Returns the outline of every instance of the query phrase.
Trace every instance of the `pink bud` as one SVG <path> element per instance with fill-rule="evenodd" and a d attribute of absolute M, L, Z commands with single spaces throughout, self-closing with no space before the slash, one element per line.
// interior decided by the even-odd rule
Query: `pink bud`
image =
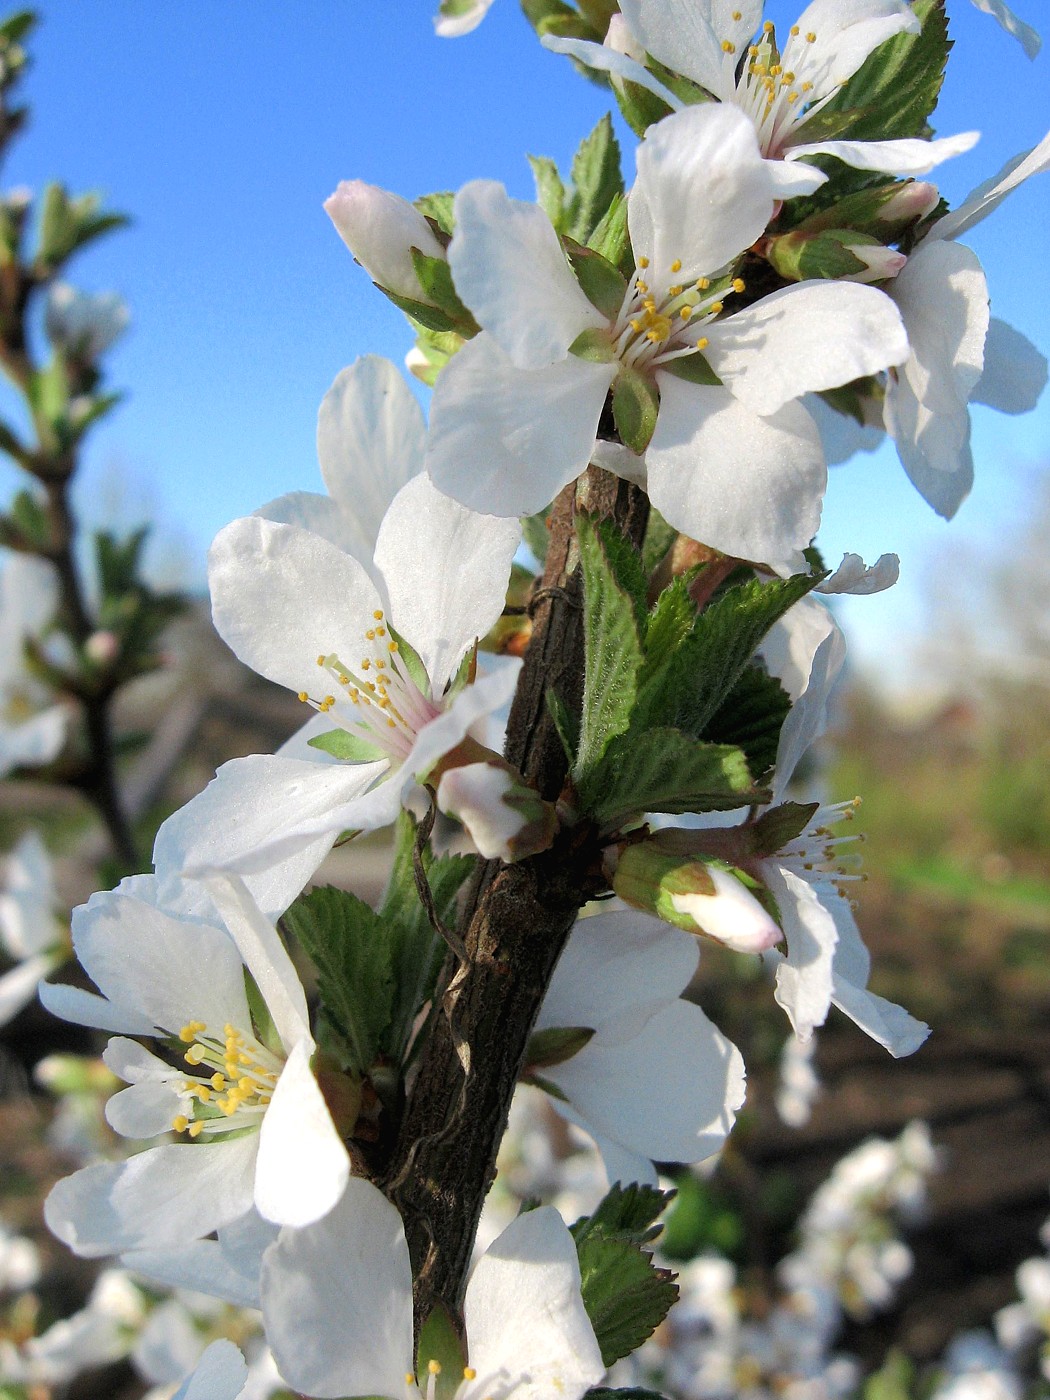
<path fill-rule="evenodd" d="M 88 637 L 84 644 L 84 654 L 89 660 L 98 665 L 109 665 L 117 658 L 120 648 L 119 641 L 115 634 L 108 630 L 97 630 Z"/>
<path fill-rule="evenodd" d="M 936 186 L 929 182 L 913 181 L 901 187 L 880 208 L 876 217 L 881 223 L 892 223 L 916 221 L 925 217 L 935 209 L 940 199 L 940 193 Z"/>
<path fill-rule="evenodd" d="M 398 195 L 358 180 L 342 181 L 324 204 L 325 209 L 346 245 L 376 283 L 400 296 L 420 301 L 424 295 L 413 265 L 410 249 L 414 247 L 427 256 L 445 258 L 445 252 L 427 221 L 413 205 Z"/>

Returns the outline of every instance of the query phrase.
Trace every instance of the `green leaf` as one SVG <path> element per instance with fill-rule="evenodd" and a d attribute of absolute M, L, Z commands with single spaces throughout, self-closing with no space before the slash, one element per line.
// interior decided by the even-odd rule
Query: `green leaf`
<path fill-rule="evenodd" d="M 21 10 L 7 18 L 0 26 L 0 46 L 5 47 L 19 43 L 38 24 L 38 16 L 33 10 Z"/>
<path fill-rule="evenodd" d="M 706 741 L 737 746 L 745 753 L 751 773 L 758 779 L 767 773 L 775 764 L 782 725 L 790 709 L 790 699 L 777 678 L 770 675 L 760 666 L 748 666 L 721 705 L 704 727 L 703 736 Z"/>
<path fill-rule="evenodd" d="M 659 406 L 659 396 L 654 380 L 625 364 L 621 369 L 613 385 L 612 406 L 615 423 L 622 442 L 640 456 L 647 448 L 655 430 Z"/>
<path fill-rule="evenodd" d="M 665 666 L 680 645 L 684 643 L 697 623 L 699 612 L 689 593 L 690 584 L 697 577 L 697 570 L 692 570 L 688 574 L 677 576 L 659 595 L 648 618 L 646 631 L 645 660 L 639 679 L 642 686 Z"/>
<path fill-rule="evenodd" d="M 451 1400 L 462 1383 L 467 1356 L 451 1315 L 440 1301 L 433 1308 L 420 1330 L 416 1361 L 416 1374 L 425 1393 L 429 1395 L 429 1363 L 433 1361 L 440 1368 L 434 1376 L 434 1400 Z"/>
<path fill-rule="evenodd" d="M 650 512 L 642 552 L 643 569 L 650 575 L 663 560 L 676 540 L 678 533 L 654 507 L 650 506 Z"/>
<path fill-rule="evenodd" d="M 868 1378 L 863 1387 L 862 1394 L 864 1400 L 909 1400 L 915 1387 L 915 1370 L 913 1364 L 906 1355 L 895 1349 L 889 1352 L 881 1368 Z"/>
<path fill-rule="evenodd" d="M 454 214 L 453 209 L 455 193 L 450 191 L 444 191 L 419 196 L 414 202 L 414 206 L 426 217 L 435 222 L 443 233 L 451 237 L 454 231 Z M 468 0 L 468 4 L 474 1 Z"/>
<path fill-rule="evenodd" d="M 416 275 L 429 302 L 438 307 L 448 315 L 456 329 L 467 335 L 476 334 L 479 328 L 472 315 L 459 298 L 454 285 L 450 268 L 446 259 L 425 254 L 413 247 L 410 252 Z"/>
<path fill-rule="evenodd" d="M 537 201 L 547 214 L 557 232 L 562 233 L 565 214 L 566 190 L 555 162 L 548 157 L 535 157 L 531 155 L 527 157 L 532 169 L 536 188 Z"/>
<path fill-rule="evenodd" d="M 38 547 L 47 546 L 50 535 L 50 525 L 45 504 L 28 490 L 21 490 L 16 495 L 11 505 L 10 520 L 24 541 Z"/>
<path fill-rule="evenodd" d="M 698 742 L 680 730 L 666 727 L 639 730 L 633 723 L 629 732 L 619 734 L 609 744 L 603 758 L 578 785 L 585 812 L 607 830 L 622 825 L 628 818 L 652 811 L 675 813 L 727 810 L 758 800 L 744 754 L 735 747 Z"/>
<path fill-rule="evenodd" d="M 529 1071 L 553 1067 L 566 1061 L 581 1050 L 593 1037 L 595 1029 L 587 1027 L 553 1027 L 532 1033 L 527 1044 L 525 1064 Z"/>
<path fill-rule="evenodd" d="M 787 802 L 769 809 L 750 827 L 750 834 L 756 854 L 763 856 L 775 854 L 804 831 L 820 807 L 818 802 L 808 803 Z"/>
<path fill-rule="evenodd" d="M 522 527 L 524 543 L 541 566 L 545 563 L 549 542 L 549 530 L 546 522 L 550 514 L 550 506 L 544 511 L 522 518 Z"/>
<path fill-rule="evenodd" d="M 617 195 L 588 239 L 588 246 L 601 255 L 625 276 L 629 276 L 634 270 L 634 257 L 630 241 L 627 217 L 627 200 L 625 195 Z"/>
<path fill-rule="evenodd" d="M 579 744 L 579 733 L 580 727 L 578 719 L 553 689 L 549 688 L 545 695 L 545 701 L 570 766 L 575 763 Z"/>
<path fill-rule="evenodd" d="M 585 1308 L 594 1330 L 605 1366 L 610 1366 L 635 1350 L 655 1331 L 677 1299 L 678 1291 L 672 1271 L 655 1267 L 650 1255 L 633 1243 L 598 1231 L 587 1232 L 577 1243 L 581 1275 L 581 1291 Z"/>
<path fill-rule="evenodd" d="M 385 756 L 380 749 L 357 736 L 351 734 L 345 730 L 337 728 L 309 739 L 308 744 L 339 759 L 355 762 L 369 762 L 379 760 Z"/>
<path fill-rule="evenodd" d="M 626 1187 L 616 1182 L 607 1193 L 593 1214 L 575 1222 L 571 1230 L 577 1240 L 596 1230 L 630 1239 L 637 1244 L 649 1242 L 659 1234 L 662 1228 L 657 1222 L 659 1216 L 675 1197 L 675 1190 L 665 1191 L 646 1184 L 630 1183 Z"/>
<path fill-rule="evenodd" d="M 583 246 L 566 237 L 564 243 L 568 258 L 582 290 L 592 304 L 611 320 L 615 319 L 621 310 L 627 289 L 627 281 L 618 269 L 598 252 L 591 248 Z M 610 342 L 610 358 L 613 358 Z"/>
<path fill-rule="evenodd" d="M 860 245 L 881 246 L 878 241 L 847 228 L 833 228 L 809 234 L 797 230 L 769 240 L 767 254 L 770 264 L 784 277 L 791 280 L 846 278 L 864 270 L 867 264 L 850 249 Z"/>
<path fill-rule="evenodd" d="M 635 135 L 642 137 L 648 128 L 671 114 L 672 109 L 666 101 L 645 87 L 630 81 L 612 84 L 612 90 L 624 119 Z"/>
<path fill-rule="evenodd" d="M 298 941 L 317 968 L 319 998 L 341 1040 L 347 1069 L 366 1075 L 389 1038 L 394 1001 L 395 984 L 391 953 L 390 931 L 383 919 L 356 895 L 327 885 L 300 896 L 282 918 L 282 923 Z"/>
<path fill-rule="evenodd" d="M 637 554 L 631 562 L 630 546 L 609 525 L 604 528 L 585 513 L 578 514 L 576 525 L 584 589 L 585 655 L 584 695 L 578 752 L 574 775 L 579 779 L 597 764 L 612 738 L 626 729 L 636 696 L 637 676 L 642 663 L 642 638 L 645 580 Z"/>
<path fill-rule="evenodd" d="M 623 194 L 624 188 L 620 165 L 620 149 L 613 131 L 611 115 L 606 114 L 577 150 L 572 167 L 573 191 L 565 211 L 565 232 L 579 243 L 585 244 L 609 208 L 615 196 Z"/>
<path fill-rule="evenodd" d="M 794 602 L 804 596 L 823 579 L 821 574 L 798 574 L 789 579 L 765 582 L 755 579 L 728 589 L 699 615 L 691 634 L 667 657 L 663 665 L 648 675 L 639 696 L 637 713 L 632 718 L 632 727 L 645 728 L 656 725 L 670 725 L 698 737 L 736 684 L 764 635 Z"/>

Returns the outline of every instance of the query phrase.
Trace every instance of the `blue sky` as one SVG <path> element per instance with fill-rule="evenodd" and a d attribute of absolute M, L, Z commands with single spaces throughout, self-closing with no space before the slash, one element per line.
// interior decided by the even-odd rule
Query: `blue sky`
<path fill-rule="evenodd" d="M 118 289 L 132 307 L 133 329 L 111 359 L 113 382 L 129 390 L 128 400 L 93 438 L 81 485 L 82 508 L 95 518 L 117 509 L 124 524 L 152 512 L 189 576 L 200 581 L 208 542 L 221 525 L 287 490 L 320 488 L 313 441 L 317 404 L 338 370 L 363 352 L 383 352 L 398 362 L 411 344 L 404 321 L 353 263 L 320 207 L 340 178 L 360 177 L 410 196 L 484 176 L 502 179 L 515 196 L 532 196 L 525 152 L 552 155 L 562 163 L 610 104 L 607 94 L 577 77 L 567 62 L 541 50 L 513 0 L 498 0 L 478 32 L 455 42 L 433 37 L 430 0 L 106 0 L 44 0 L 27 90 L 34 123 L 5 170 L 5 186 L 61 178 L 76 190 L 99 188 L 134 224 L 80 260 L 76 280 L 90 290 Z M 907 483 L 892 451 L 859 460 L 833 473 L 821 539 L 828 556 L 896 550 L 902 557 L 903 583 L 886 595 L 848 602 L 846 616 L 859 656 L 890 680 L 910 637 L 921 630 L 930 563 L 952 538 L 989 547 L 1007 542 L 1023 516 L 1033 474 L 1050 461 L 1050 394 L 1035 414 L 1012 420 L 979 408 L 974 418 L 978 485 L 952 526 L 938 520 Z M 975 151 L 941 169 L 941 186 L 952 202 L 1050 129 L 1049 54 L 1030 64 L 1018 46 L 964 0 L 948 0 L 956 46 L 935 124 L 941 134 L 978 126 L 985 135 Z M 995 311 L 1050 351 L 1045 322 L 1050 181 L 1045 175 L 1019 191 L 968 239 L 987 269 Z M 770 4 L 771 17 L 793 21 L 790 7 Z M 625 172 L 634 165 L 625 133 Z M 0 470 L 0 489 L 15 478 Z"/>

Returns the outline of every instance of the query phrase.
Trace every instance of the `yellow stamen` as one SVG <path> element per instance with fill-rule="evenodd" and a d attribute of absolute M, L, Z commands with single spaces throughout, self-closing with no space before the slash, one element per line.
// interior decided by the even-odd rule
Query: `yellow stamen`
<path fill-rule="evenodd" d="M 643 256 L 638 259 L 638 267 L 644 270 L 648 268 L 649 264 L 649 258 Z"/>
<path fill-rule="evenodd" d="M 738 278 L 733 279 L 732 285 L 733 291 L 739 294 L 744 293 L 746 285 L 743 279 L 738 277 Z"/>
<path fill-rule="evenodd" d="M 428 1363 L 428 1370 L 429 1374 L 436 1376 L 440 1374 L 442 1369 L 440 1362 L 432 1358 Z"/>
<path fill-rule="evenodd" d="M 472 1381 L 476 1379 L 477 1373 L 475 1369 L 469 1366 L 463 1367 L 463 1376 L 464 1380 Z"/>

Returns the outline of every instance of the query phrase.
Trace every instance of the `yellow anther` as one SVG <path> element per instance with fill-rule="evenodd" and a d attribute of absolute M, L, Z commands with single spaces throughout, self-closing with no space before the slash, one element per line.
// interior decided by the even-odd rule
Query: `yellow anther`
<path fill-rule="evenodd" d="M 648 284 L 643 281 L 639 280 L 636 285 L 638 292 L 644 296 L 649 292 Z"/>
<path fill-rule="evenodd" d="M 190 1124 L 188 1130 L 190 1137 L 195 1139 L 201 1134 L 204 1124 L 203 1120 L 197 1120 Z"/>
<path fill-rule="evenodd" d="M 746 285 L 744 279 L 738 277 L 738 278 L 733 279 L 732 284 L 733 291 L 738 294 L 744 293 Z"/>
<path fill-rule="evenodd" d="M 795 103 L 799 97 L 799 93 L 796 91 L 791 91 L 788 96 L 788 100 L 789 104 Z"/>
<path fill-rule="evenodd" d="M 340 685 L 344 687 L 349 687 L 351 683 L 349 677 L 345 676 L 340 676 L 339 681 Z"/>
<path fill-rule="evenodd" d="M 309 698 L 308 694 L 303 691 L 299 691 L 297 697 L 300 703 L 307 703 Z"/>
<path fill-rule="evenodd" d="M 748 49 L 749 56 L 753 58 L 756 57 L 759 51 L 757 45 L 751 45 Z"/>
<path fill-rule="evenodd" d="M 803 93 L 808 92 L 812 90 L 813 86 L 812 82 L 803 82 L 801 89 Z"/>
<path fill-rule="evenodd" d="M 319 667 L 324 667 L 326 659 L 324 655 L 318 655 L 316 663 Z"/>
<path fill-rule="evenodd" d="M 222 1073 L 216 1072 L 211 1078 L 210 1083 L 213 1089 L 217 1091 L 222 1091 L 226 1086 L 226 1079 Z"/>
<path fill-rule="evenodd" d="M 361 665 L 361 669 L 366 671 L 370 668 L 371 664 L 370 660 L 367 658 L 363 658 L 360 664 Z"/>
<path fill-rule="evenodd" d="M 440 1362 L 432 1358 L 428 1363 L 428 1370 L 429 1374 L 436 1376 L 440 1374 L 442 1369 Z"/>
<path fill-rule="evenodd" d="M 211 1089 L 202 1085 L 197 1085 L 194 1090 L 195 1095 L 200 1101 L 205 1103 L 209 1102 L 212 1096 Z"/>
<path fill-rule="evenodd" d="M 386 629 L 381 626 L 376 629 L 376 636 L 382 637 L 386 635 Z"/>
<path fill-rule="evenodd" d="M 736 53 L 736 46 L 731 41 L 723 40 L 721 47 L 723 52 L 730 55 Z"/>
<path fill-rule="evenodd" d="M 377 670 L 381 670 L 385 668 L 386 664 L 385 660 L 381 658 L 377 658 L 374 663 Z"/>
<path fill-rule="evenodd" d="M 463 1367 L 463 1376 L 464 1380 L 472 1381 L 476 1379 L 477 1373 L 475 1369 L 469 1366 Z"/>
<path fill-rule="evenodd" d="M 742 19 L 742 13 L 739 11 L 732 12 L 732 17 L 733 21 L 738 22 Z"/>
<path fill-rule="evenodd" d="M 395 719 L 387 719 L 387 727 L 391 728 L 395 728 L 397 727 Z"/>
<path fill-rule="evenodd" d="M 811 31 L 807 33 L 805 37 L 807 42 L 812 44 L 812 43 L 816 42 L 817 37 L 815 33 Z"/>
<path fill-rule="evenodd" d="M 237 1087 L 242 1093 L 250 1094 L 254 1088 L 254 1084 L 251 1078 L 247 1076 L 243 1076 L 238 1080 Z"/>
<path fill-rule="evenodd" d="M 668 296 L 675 297 L 680 296 L 684 288 L 680 285 L 674 285 L 668 288 Z"/>
<path fill-rule="evenodd" d="M 702 351 L 708 347 L 710 341 L 705 337 L 700 337 L 696 344 L 697 350 Z"/>
<path fill-rule="evenodd" d="M 367 640 L 371 641 L 375 640 L 376 634 L 375 629 L 368 629 L 365 634 Z"/>
<path fill-rule="evenodd" d="M 388 651 L 391 653 L 397 653 L 399 650 L 399 644 L 395 641 L 391 640 L 388 644 Z"/>
<path fill-rule="evenodd" d="M 775 27 L 772 21 L 766 20 L 763 24 L 763 32 L 768 35 L 773 33 Z"/>
<path fill-rule="evenodd" d="M 651 314 L 656 312 L 656 303 L 654 299 L 648 296 L 643 302 L 644 309 Z"/>
<path fill-rule="evenodd" d="M 405 1372 L 405 1385 L 411 1385 L 415 1384 L 415 1377 L 412 1372 Z"/>
<path fill-rule="evenodd" d="M 769 72 L 770 76 L 773 77 L 779 76 L 782 70 L 781 65 L 775 64 L 770 67 Z"/>
<path fill-rule="evenodd" d="M 680 259 L 675 259 L 671 264 L 671 271 L 675 273 L 679 272 L 682 267 L 682 263 Z"/>
<path fill-rule="evenodd" d="M 704 291 L 708 290 L 711 284 L 709 279 L 705 277 L 701 277 L 697 282 L 696 285 L 697 290 Z"/>
<path fill-rule="evenodd" d="M 373 618 L 377 621 L 382 621 L 384 616 L 383 611 L 378 609 L 373 612 Z"/>
<path fill-rule="evenodd" d="M 783 75 L 784 77 L 784 82 L 788 84 L 795 82 L 795 76 L 794 72 L 787 72 Z"/>
<path fill-rule="evenodd" d="M 172 1126 L 175 1131 L 180 1133 L 186 1131 L 189 1125 L 189 1119 L 184 1115 L 177 1115 L 172 1121 Z"/>
<path fill-rule="evenodd" d="M 185 1054 L 184 1058 L 191 1065 L 196 1066 L 201 1063 L 206 1053 L 205 1047 L 198 1045 L 193 1045 Z"/>
<path fill-rule="evenodd" d="M 681 308 L 679 312 L 679 316 L 682 321 L 688 321 L 693 313 L 694 309 L 692 306 L 686 305 Z"/>
<path fill-rule="evenodd" d="M 184 1043 L 188 1044 L 193 1042 L 196 1038 L 196 1023 L 189 1023 L 179 1030 L 179 1039 Z"/>
<path fill-rule="evenodd" d="M 796 25 L 791 27 L 790 32 L 791 37 L 796 37 L 800 34 L 800 29 L 798 25 Z"/>
<path fill-rule="evenodd" d="M 709 308 L 712 314 L 717 315 L 721 313 L 724 309 L 724 304 L 720 301 L 716 301 Z"/>
<path fill-rule="evenodd" d="M 330 708 L 335 705 L 335 696 L 330 694 L 324 697 L 324 702 L 327 707 Z"/>
<path fill-rule="evenodd" d="M 629 323 L 631 328 L 635 333 L 639 333 L 643 329 L 643 325 L 641 321 L 633 318 Z"/>

